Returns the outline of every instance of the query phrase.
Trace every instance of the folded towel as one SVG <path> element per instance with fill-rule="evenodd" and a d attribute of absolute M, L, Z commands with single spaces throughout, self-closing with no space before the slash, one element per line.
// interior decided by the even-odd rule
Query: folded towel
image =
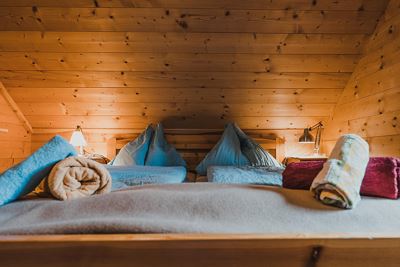
<path fill-rule="evenodd" d="M 67 141 L 60 136 L 55 136 L 46 144 L 40 148 L 25 160 L 7 170 L 0 175 L 0 206 L 8 203 L 33 191 L 38 184 L 48 175 L 54 165 L 59 161 L 76 154 L 74 147 L 70 145 Z"/>
<path fill-rule="evenodd" d="M 397 199 L 399 196 L 400 190 L 398 189 L 400 185 L 399 181 L 400 177 L 400 159 L 389 157 L 371 157 L 369 160 L 364 178 L 361 185 L 360 194 L 366 196 L 383 197 L 381 198 Z M 290 163 L 283 173 L 283 187 L 293 189 L 300 189 L 309 190 L 314 179 L 323 167 L 324 161 L 307 161 L 303 162 Z"/>
<path fill-rule="evenodd" d="M 315 197 L 325 204 L 348 209 L 354 208 L 360 200 L 360 190 L 362 181 L 364 177 L 369 158 L 369 147 L 367 142 L 357 135 L 351 134 L 340 137 L 323 168 L 314 180 L 311 186 L 311 190 L 315 195 Z"/>
<path fill-rule="evenodd" d="M 104 165 L 92 160 L 82 157 L 76 156 L 67 158 L 55 165 L 45 183 L 45 191 L 49 192 L 56 198 L 62 200 L 69 200 L 88 196 L 96 194 L 100 194 L 110 192 L 112 184 L 111 177 Z"/>

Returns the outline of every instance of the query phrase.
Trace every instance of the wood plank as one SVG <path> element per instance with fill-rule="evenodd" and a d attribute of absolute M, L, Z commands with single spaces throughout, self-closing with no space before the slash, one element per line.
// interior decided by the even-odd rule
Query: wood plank
<path fill-rule="evenodd" d="M 204 150 L 208 151 L 212 149 L 215 145 L 217 143 L 203 144 L 197 144 L 177 143 L 171 143 L 178 151 L 191 150 Z M 264 150 L 274 149 L 276 145 L 274 143 L 272 144 L 266 144 L 260 143 L 260 145 Z M 129 139 L 129 140 L 123 143 L 117 143 L 116 148 L 120 149 L 130 141 L 134 139 Z M 206 154 L 207 153 L 198 154 L 200 153 L 196 152 L 197 157 L 202 159 Z M 191 155 L 190 153 L 188 154 L 181 153 L 181 155 L 186 157 L 190 157 Z"/>
<path fill-rule="evenodd" d="M 209 8 L 232 9 L 264 9 L 269 10 L 280 9 L 291 10 L 289 9 L 304 10 L 357 10 L 361 9 L 366 10 L 385 10 L 388 0 L 383 0 L 379 1 L 373 0 L 354 0 L 350 1 L 346 0 L 321 0 L 313 2 L 306 0 L 290 0 L 268 1 L 248 0 L 244 2 L 240 0 L 204 0 L 200 1 L 194 0 L 188 0 L 184 1 L 176 0 L 160 0 L 156 1 L 152 0 L 95 0 L 60 0 L 56 1 L 50 0 L 1 0 L 0 6 L 5 7 L 29 7 L 33 6 L 42 7 L 89 7 L 93 8 L 100 7 L 126 7 L 147 8 L 151 7 L 156 8 Z"/>
<path fill-rule="evenodd" d="M 399 37 L 400 33 L 399 29 L 400 23 L 400 14 L 397 13 L 396 16 L 392 17 L 392 19 L 388 20 L 381 20 L 381 21 L 373 35 L 372 35 L 370 40 L 366 45 L 364 51 L 368 52 L 383 46 L 389 43 Z"/>
<path fill-rule="evenodd" d="M 348 119 L 354 119 L 378 115 L 389 112 L 400 110 L 400 87 L 399 87 L 384 91 L 367 97 L 361 98 L 356 101 L 338 105 L 336 110 L 334 114 L 334 118 L 340 121 Z"/>
<path fill-rule="evenodd" d="M 256 54 L 227 54 L 179 53 L 167 53 L 163 54 L 157 53 L 53 53 L 33 52 L 29 53 L 25 52 L 2 52 L 0 55 L 0 70 L 69 70 L 112 71 L 170 71 L 174 72 L 185 71 L 193 71 L 197 72 L 202 71 L 208 72 L 215 71 L 274 72 L 305 72 L 352 72 L 359 59 L 357 55 L 282 55 Z"/>
<path fill-rule="evenodd" d="M 18 106 L 9 94 L 7 90 L 1 82 L 0 80 L 0 95 L 2 95 L 6 101 L 9 105 L 9 106 L 15 114 L 20 120 L 22 124 L 28 132 L 29 133 L 33 132 L 32 131 L 32 127 L 29 122 L 21 111 Z"/>
<path fill-rule="evenodd" d="M 394 135 L 382 136 L 383 135 L 375 137 L 370 137 L 366 138 L 366 140 L 369 144 L 370 148 L 370 156 L 377 156 L 381 157 L 385 156 L 392 157 L 399 157 L 400 153 L 400 135 Z M 325 141 L 324 144 L 324 150 L 327 151 L 331 151 L 335 145 L 336 141 Z"/>
<path fill-rule="evenodd" d="M 371 51 L 365 56 L 361 58 L 356 68 L 353 73 L 353 76 L 359 79 L 370 75 L 377 72 L 395 65 L 399 62 L 400 58 L 400 35 L 396 40 L 392 41 L 384 46 L 378 49 Z"/>
<path fill-rule="evenodd" d="M 28 133 L 24 127 L 21 124 L 17 125 L 12 124 L 3 122 L 1 121 L 0 123 L 0 127 L 3 128 L 8 129 L 8 133 L 1 133 L 0 136 L 0 140 L 3 141 L 15 141 L 17 140 L 23 142 L 21 141 L 29 142 L 31 137 L 30 138 L 30 133 Z"/>
<path fill-rule="evenodd" d="M 305 127 L 313 125 L 319 121 L 325 121 L 327 117 L 318 116 L 314 117 L 303 117 L 294 115 L 290 117 L 273 117 L 269 116 L 263 117 L 229 117 L 216 119 L 216 116 L 209 116 L 203 115 L 198 118 L 184 117 L 175 116 L 155 117 L 129 116 L 74 116 L 70 115 L 64 116 L 47 115 L 45 116 L 41 115 L 37 116 L 27 115 L 27 117 L 32 124 L 34 128 L 35 133 L 42 129 L 74 129 L 76 125 L 80 125 L 85 129 L 103 129 L 104 132 L 108 129 L 138 129 L 143 130 L 148 124 L 153 123 L 161 122 L 169 128 L 185 128 L 192 129 L 197 126 L 202 125 L 209 128 L 220 128 L 230 121 L 234 121 L 239 124 L 242 128 L 249 129 L 297 129 L 301 130 Z"/>
<path fill-rule="evenodd" d="M 66 32 L 14 31 L 0 32 L 0 51 L 39 52 L 107 52 L 164 53 L 242 53 L 297 54 L 361 54 L 362 44 L 366 41 L 368 36 L 363 34 L 282 34 L 238 33 L 179 33 L 169 32 L 165 33 L 151 32 Z"/>
<path fill-rule="evenodd" d="M 400 10 L 400 0 L 390 0 L 388 4 L 387 5 L 386 11 L 383 17 L 386 21 L 389 20 L 395 16 L 399 14 Z"/>
<path fill-rule="evenodd" d="M 46 102 L 67 102 L 84 103 L 88 102 L 105 103 L 113 102 L 116 103 L 168 103 L 172 102 L 181 103 L 189 102 L 194 103 L 265 103 L 301 103 L 305 104 L 330 103 L 336 103 L 342 93 L 343 89 L 305 89 L 301 88 L 289 89 L 247 89 L 203 88 L 102 88 L 25 88 L 13 87 L 8 89 L 10 94 L 16 102 L 39 103 L 46 99 Z"/>
<path fill-rule="evenodd" d="M 368 138 L 367 140 L 370 145 L 370 151 L 371 155 L 388 156 L 390 156 L 399 157 L 400 153 L 400 135 L 393 135 L 389 136 L 381 136 Z"/>
<path fill-rule="evenodd" d="M 277 10 L 231 10 L 228 14 L 226 10 L 216 9 L 168 9 L 168 13 L 164 8 L 102 8 L 98 9 L 88 8 L 52 8 L 42 7 L 38 8 L 26 7 L 0 7 L 0 30 L 48 31 L 131 31 L 146 32 L 150 31 L 161 32 L 234 32 L 281 33 L 372 33 L 375 28 L 377 19 L 381 16 L 381 11 L 367 11 L 363 10 L 353 11 L 297 11 Z"/>
<path fill-rule="evenodd" d="M 190 134 L 165 134 L 165 137 L 168 142 L 172 144 L 191 145 L 215 145 L 221 137 L 222 133 L 211 133 L 207 134 L 200 134 L 196 135 Z M 276 144 L 275 138 L 266 137 L 264 138 L 255 133 L 255 135 L 250 133 L 249 136 L 253 138 L 253 140 L 261 144 L 268 145 L 272 148 L 274 148 Z M 120 148 L 122 146 L 126 144 L 140 135 L 138 134 L 132 134 L 128 136 L 118 137 L 116 141 L 116 146 Z M 188 149 L 188 147 L 183 147 Z"/>
<path fill-rule="evenodd" d="M 41 102 L 43 103 L 26 103 L 20 102 L 19 105 L 23 113 L 33 116 L 46 115 L 64 115 L 95 116 L 99 115 L 118 116 L 190 116 L 197 117 L 201 116 L 228 117 L 234 114 L 241 114 L 241 116 L 329 116 L 333 110 L 334 105 L 330 104 L 287 104 L 283 105 L 279 104 L 248 104 L 244 103 L 240 104 L 220 104 L 210 103 L 206 105 L 202 104 L 192 103 L 190 101 L 186 103 L 137 103 L 133 105 L 129 103 L 88 103 L 82 104 L 73 102 L 51 103 Z"/>
<path fill-rule="evenodd" d="M 14 163 L 13 159 L 9 158 L 3 159 L 4 158 L 0 158 L 0 173 L 1 173 L 13 165 Z"/>
<path fill-rule="evenodd" d="M 398 62 L 397 64 L 390 66 L 365 77 L 361 77 L 358 79 L 350 79 L 339 101 L 339 104 L 347 103 L 359 99 L 375 94 L 388 89 L 394 88 L 400 84 L 400 77 L 398 74 L 400 70 L 400 65 Z"/>
<path fill-rule="evenodd" d="M 0 78 L 6 87 L 115 87 L 162 87 L 166 88 L 175 87 L 197 87 L 254 88 L 343 88 L 350 77 L 350 73 L 254 73 L 232 72 L 214 72 L 210 73 L 204 72 L 195 73 L 191 72 L 108 72 L 80 71 L 0 71 Z"/>
<path fill-rule="evenodd" d="M 31 149 L 30 142 L 10 141 L 1 141 L 0 139 L 0 148 L 1 146 L 0 154 L 0 158 L 23 158 L 29 155 L 31 151 Z"/>
<path fill-rule="evenodd" d="M 324 139 L 334 141 L 339 136 L 346 133 L 352 133 L 357 134 L 363 137 L 374 137 L 381 136 L 383 132 L 388 135 L 393 135 L 400 134 L 400 127 L 399 123 L 400 119 L 400 110 L 392 112 L 386 112 L 382 114 L 373 116 L 364 117 L 357 119 L 350 118 L 350 119 L 343 121 L 339 121 L 337 120 L 329 122 L 335 125 L 335 127 L 329 127 L 325 130 L 324 135 Z"/>

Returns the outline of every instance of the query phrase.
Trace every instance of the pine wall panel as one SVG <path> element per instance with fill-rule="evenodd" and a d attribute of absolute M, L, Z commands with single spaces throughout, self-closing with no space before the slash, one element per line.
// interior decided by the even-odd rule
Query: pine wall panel
<path fill-rule="evenodd" d="M 400 115 L 400 1 L 396 0 L 389 3 L 388 8 L 376 30 L 365 47 L 365 51 L 349 81 L 336 107 L 331 120 L 325 133 L 325 144 L 326 150 L 330 150 L 338 136 L 345 133 L 356 133 L 366 138 L 370 145 L 370 151 L 371 155 L 375 155 L 400 156 L 400 124 L 399 126 Z"/>
<path fill-rule="evenodd" d="M 23 124 L 19 119 L 7 101 L 0 92 L 0 161 L 0 173 L 14 164 L 20 161 L 30 154 L 31 150 L 31 135 L 25 128 Z"/>
<path fill-rule="evenodd" d="M 303 129 L 320 121 L 327 123 L 363 53 L 365 47 L 389 1 L 361 0 L 282 0 L 278 1 L 238 0 L 58 0 L 2 0 L 0 4 L 0 79 L 33 127 L 32 149 L 37 148 L 57 132 L 68 138 L 76 125 L 82 126 L 89 140 L 89 151 L 106 154 L 106 140 L 112 136 L 140 132 L 147 124 L 162 121 L 167 129 L 221 129 L 228 121 L 235 121 L 243 128 L 278 135 L 286 140 L 286 155 L 310 153 L 313 145 L 298 145 L 297 140 Z M 363 71 L 374 73 L 380 55 L 370 55 Z M 377 34 L 378 43 L 385 37 Z"/>

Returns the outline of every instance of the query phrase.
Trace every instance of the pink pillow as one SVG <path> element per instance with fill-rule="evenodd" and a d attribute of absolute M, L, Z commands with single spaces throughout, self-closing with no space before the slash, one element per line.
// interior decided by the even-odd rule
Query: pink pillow
<path fill-rule="evenodd" d="M 361 187 L 361 195 L 381 197 L 393 199 L 398 199 L 398 172 L 397 159 L 389 157 L 373 157 L 369 160 L 366 171 Z"/>
<path fill-rule="evenodd" d="M 322 169 L 324 161 L 305 161 L 301 162 L 296 162 L 288 164 L 283 173 L 283 187 L 293 189 L 298 189 L 309 190 L 314 179 L 317 175 Z"/>
<path fill-rule="evenodd" d="M 371 157 L 366 169 L 366 173 L 362 182 L 360 193 L 362 195 L 379 197 L 393 199 L 397 199 L 400 195 L 400 159 L 389 157 Z M 283 173 L 283 187 L 293 189 L 301 189 L 308 190 L 317 174 L 321 171 L 324 163 L 323 161 L 306 161 L 302 162 L 292 163 L 288 165 Z"/>

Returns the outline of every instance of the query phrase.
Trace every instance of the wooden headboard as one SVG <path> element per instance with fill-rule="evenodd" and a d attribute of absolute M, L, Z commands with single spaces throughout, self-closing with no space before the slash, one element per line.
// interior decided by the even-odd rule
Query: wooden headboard
<path fill-rule="evenodd" d="M 221 136 L 222 132 L 221 130 L 190 130 L 178 129 L 170 130 L 166 129 L 165 134 L 167 141 L 175 147 L 185 160 L 189 171 L 193 171 L 197 165 L 213 147 L 217 143 Z M 261 145 L 266 150 L 280 161 L 283 161 L 284 154 L 283 139 L 272 135 L 271 135 L 249 131 L 246 133 Z M 107 149 L 108 158 L 113 158 L 124 145 L 136 138 L 140 134 L 136 133 L 137 134 L 123 134 L 109 139 Z"/>

